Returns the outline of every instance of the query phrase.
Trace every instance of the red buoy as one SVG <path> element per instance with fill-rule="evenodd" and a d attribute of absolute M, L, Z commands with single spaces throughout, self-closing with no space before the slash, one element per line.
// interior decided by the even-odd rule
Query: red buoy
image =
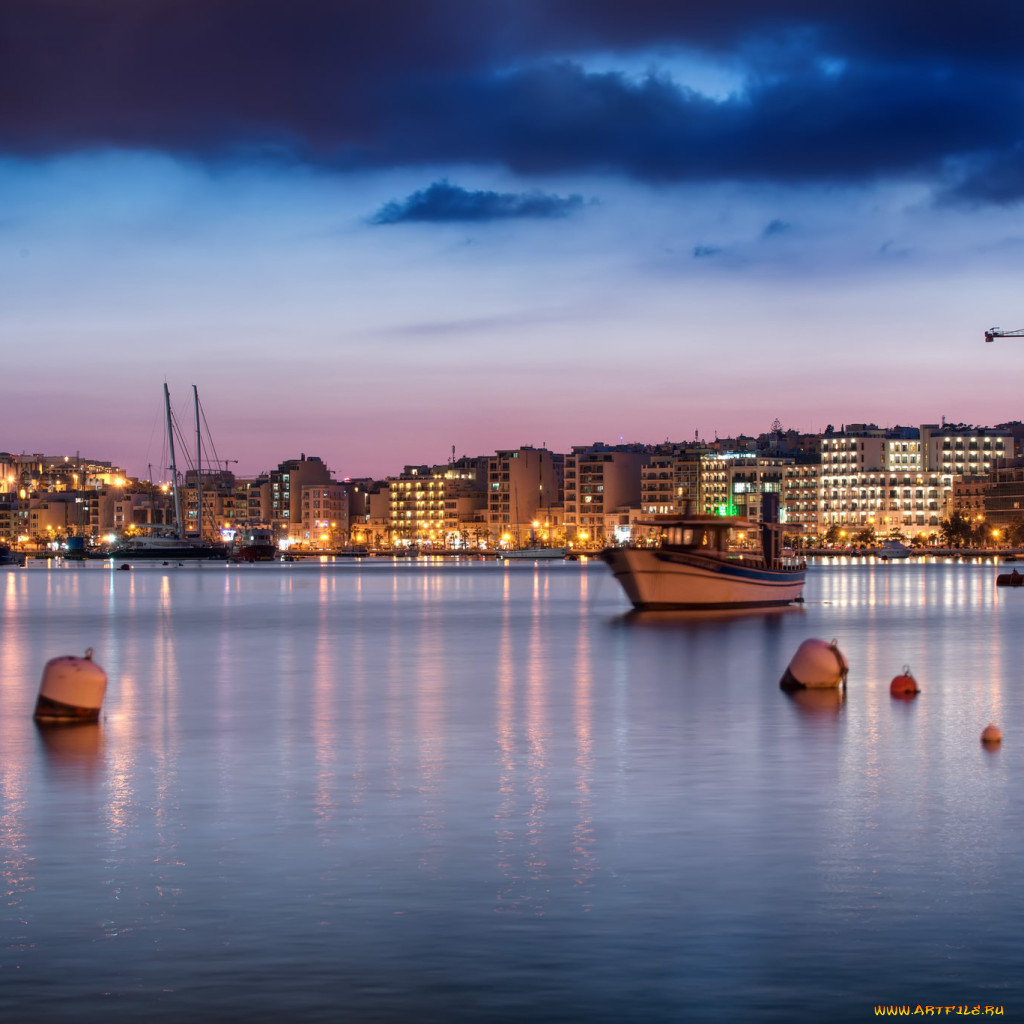
<path fill-rule="evenodd" d="M 890 692 L 891 696 L 901 698 L 911 698 L 915 696 L 921 691 L 916 680 L 912 675 L 908 665 L 904 665 L 900 674 L 893 678 L 890 685 Z"/>
<path fill-rule="evenodd" d="M 1001 743 L 1002 737 L 1001 730 L 995 724 L 991 723 L 983 730 L 981 737 L 981 742 L 987 745 L 993 745 Z"/>

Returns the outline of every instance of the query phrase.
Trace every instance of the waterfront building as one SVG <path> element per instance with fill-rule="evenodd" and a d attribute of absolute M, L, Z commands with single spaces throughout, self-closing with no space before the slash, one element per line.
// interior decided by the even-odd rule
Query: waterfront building
<path fill-rule="evenodd" d="M 115 486 L 119 479 L 122 483 L 126 477 L 125 472 L 111 463 L 72 456 L 47 456 L 39 453 L 14 455 L 6 452 L 0 452 L 0 492 L 18 492 L 23 489 L 30 493 L 37 491 L 51 492 L 101 488 L 107 486 Z"/>
<path fill-rule="evenodd" d="M 695 510 L 699 502 L 702 456 L 713 454 L 708 447 L 701 445 L 674 445 L 659 447 L 651 453 L 649 462 L 641 467 L 640 494 L 641 512 L 650 515 L 669 515 L 683 513 L 690 503 Z"/>
<path fill-rule="evenodd" d="M 389 515 L 391 544 L 445 549 L 483 543 L 480 526 L 486 519 L 488 497 L 486 487 L 490 461 L 487 457 L 464 457 L 443 465 L 427 466 L 406 466 L 399 477 L 386 480 L 390 495 Z"/>
<path fill-rule="evenodd" d="M 135 484 L 136 489 L 129 492 L 121 491 L 114 493 L 112 507 L 112 521 L 108 526 L 122 535 L 135 529 L 159 526 L 176 530 L 173 496 L 168 485 L 157 487 Z"/>
<path fill-rule="evenodd" d="M 349 534 L 349 493 L 346 484 L 333 481 L 329 483 L 306 484 L 301 487 L 301 543 L 315 548 L 334 549 L 344 544 Z"/>
<path fill-rule="evenodd" d="M 392 543 L 404 547 L 414 546 L 425 547 L 444 547 L 444 505 L 445 485 L 443 476 L 425 465 L 415 466 L 406 466 L 397 478 L 388 478 L 390 493 L 390 514 Z"/>
<path fill-rule="evenodd" d="M 29 501 L 18 497 L 16 493 L 4 495 L 0 502 L 0 542 L 14 547 L 19 541 L 21 537 L 29 537 Z"/>
<path fill-rule="evenodd" d="M 603 546 L 616 538 L 609 533 L 609 522 L 622 526 L 623 512 L 628 529 L 629 510 L 640 506 L 641 469 L 651 461 L 652 451 L 647 445 L 625 445 L 609 446 L 598 442 L 588 446 L 575 446 L 565 458 L 564 488 L 565 528 L 567 539 L 583 547 Z M 613 521 L 606 520 L 606 515 L 614 515 Z"/>
<path fill-rule="evenodd" d="M 203 539 L 211 541 L 219 541 L 248 518 L 248 496 L 244 488 L 238 488 L 233 474 L 226 470 L 203 470 L 199 480 L 201 487 L 196 488 L 196 474 L 194 470 L 187 471 L 179 491 L 185 523 L 185 535 L 197 535 L 201 521 Z M 199 518 L 198 498 L 200 491 L 202 500 L 202 516 Z"/>
<path fill-rule="evenodd" d="M 986 495 L 990 487 L 991 476 L 978 476 L 976 477 L 964 477 L 958 480 L 954 480 L 952 490 L 948 504 L 949 513 L 959 512 L 973 520 L 987 518 L 987 502 Z"/>
<path fill-rule="evenodd" d="M 1013 526 L 1024 521 L 1024 458 L 998 460 L 981 486 L 983 494 L 982 507 L 978 509 L 975 495 L 964 496 L 963 511 L 976 517 L 982 514 L 993 527 L 1003 529 Z"/>
<path fill-rule="evenodd" d="M 795 535 L 806 539 L 820 535 L 823 529 L 819 498 L 822 467 L 819 456 L 807 455 L 808 461 L 796 460 L 785 468 L 780 516 L 781 521 L 793 526 Z"/>
<path fill-rule="evenodd" d="M 390 484 L 386 481 L 377 481 L 363 488 L 362 513 L 357 519 L 350 504 L 350 544 L 380 549 L 392 547 L 391 496 Z"/>
<path fill-rule="evenodd" d="M 762 521 L 762 498 L 765 493 L 778 494 L 780 510 L 785 511 L 783 500 L 784 480 L 793 463 L 792 459 L 741 456 L 725 459 L 729 493 L 728 514 L 738 515 L 754 523 Z"/>
<path fill-rule="evenodd" d="M 701 458 L 698 488 L 698 508 L 701 514 L 729 514 L 730 504 L 730 488 L 727 461 L 719 454 L 707 454 Z M 754 453 L 749 453 L 748 457 L 755 457 Z"/>
<path fill-rule="evenodd" d="M 941 476 L 945 493 L 950 494 L 954 479 L 973 476 L 987 476 L 997 460 L 1010 459 L 1014 454 L 1014 438 L 1011 431 L 970 426 L 944 424 L 940 425 L 923 425 L 920 429 L 926 469 L 937 473 Z"/>
<path fill-rule="evenodd" d="M 278 537 L 289 542 L 299 542 L 302 538 L 302 490 L 305 485 L 332 483 L 330 472 L 320 458 L 302 453 L 299 459 L 293 459 L 280 463 L 277 469 L 269 473 L 269 514 L 266 518 Z"/>
<path fill-rule="evenodd" d="M 239 500 L 244 506 L 244 515 L 241 519 L 246 525 L 251 526 L 269 525 L 272 521 L 273 503 L 273 490 L 268 473 L 252 479 L 238 480 Z"/>
<path fill-rule="evenodd" d="M 499 546 L 515 546 L 526 543 L 541 508 L 559 503 L 559 495 L 564 484 L 565 458 L 544 448 L 536 449 L 529 445 L 515 449 L 497 451 L 488 461 L 487 488 L 487 515 L 493 542 Z"/>
<path fill-rule="evenodd" d="M 488 502 L 488 480 L 491 460 L 488 456 L 468 457 L 464 456 L 457 460 L 453 459 L 444 470 L 444 543 L 446 548 L 462 548 L 486 546 L 489 540 Z"/>
<path fill-rule="evenodd" d="M 944 512 L 942 482 L 939 475 L 926 471 L 926 451 L 916 428 L 881 429 L 874 425 L 850 425 L 845 431 L 823 437 L 819 499 L 822 530 L 837 526 L 843 535 L 868 530 L 883 534 L 898 533 L 906 536 L 937 533 Z"/>
<path fill-rule="evenodd" d="M 37 544 L 41 542 L 49 547 L 65 541 L 69 531 L 69 527 L 75 507 L 73 491 L 50 494 L 45 498 L 34 498 L 29 500 L 28 534 L 31 541 Z"/>

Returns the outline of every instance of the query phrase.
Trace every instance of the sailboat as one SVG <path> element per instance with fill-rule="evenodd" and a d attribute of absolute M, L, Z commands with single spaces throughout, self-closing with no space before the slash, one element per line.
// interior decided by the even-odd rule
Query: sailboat
<path fill-rule="evenodd" d="M 522 548 L 519 543 L 519 517 L 518 486 L 514 485 L 514 502 L 516 525 L 516 544 L 514 548 L 498 551 L 498 557 L 510 560 L 564 560 L 569 550 L 565 547 L 556 547 L 537 545 L 533 527 L 530 532 L 530 544 Z"/>
<path fill-rule="evenodd" d="M 174 423 L 172 418 L 168 385 L 164 382 L 164 397 L 177 531 L 173 534 L 153 535 L 140 538 L 129 538 L 111 552 L 116 558 L 154 560 L 226 560 L 228 556 L 227 544 L 204 542 L 202 538 L 202 520 L 201 441 L 199 403 L 197 388 L 193 385 L 195 408 L 196 440 L 197 528 L 197 537 L 188 537 L 185 532 L 174 444 Z"/>

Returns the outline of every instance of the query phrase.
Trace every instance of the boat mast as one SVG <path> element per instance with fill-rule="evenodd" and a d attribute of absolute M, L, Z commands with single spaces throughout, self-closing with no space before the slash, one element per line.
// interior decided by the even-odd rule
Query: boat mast
<path fill-rule="evenodd" d="M 196 385 L 193 385 L 195 412 L 196 434 L 196 479 L 197 501 L 197 530 L 199 541 L 202 542 L 202 503 L 201 470 L 202 459 L 201 454 L 201 441 L 200 416 L 198 394 Z"/>
<path fill-rule="evenodd" d="M 184 528 L 178 482 L 174 447 L 173 428 L 170 406 L 168 383 L 164 383 L 166 417 L 172 476 L 172 484 L 174 497 L 176 520 L 179 539 L 184 540 Z"/>

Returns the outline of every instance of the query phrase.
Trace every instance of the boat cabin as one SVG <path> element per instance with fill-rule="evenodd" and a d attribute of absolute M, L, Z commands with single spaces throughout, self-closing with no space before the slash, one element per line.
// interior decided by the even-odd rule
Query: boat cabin
<path fill-rule="evenodd" d="M 662 531 L 662 546 L 667 548 L 686 549 L 698 549 L 710 552 L 723 552 L 727 550 L 727 538 L 732 525 L 728 523 L 679 523 L 665 526 Z"/>

